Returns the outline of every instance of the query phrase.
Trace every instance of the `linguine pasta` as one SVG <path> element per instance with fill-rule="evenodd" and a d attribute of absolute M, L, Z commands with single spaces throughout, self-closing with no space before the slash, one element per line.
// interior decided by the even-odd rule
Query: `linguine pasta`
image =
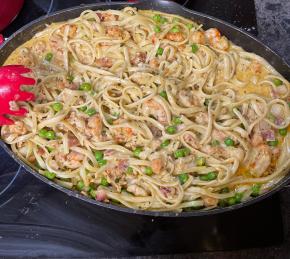
<path fill-rule="evenodd" d="M 289 110 L 289 82 L 261 57 L 246 51 L 232 43 L 215 28 L 203 30 L 201 25 L 176 15 L 128 7 L 122 10 L 85 11 L 77 18 L 63 22 L 51 24 L 13 52 L 5 64 L 22 64 L 31 68 L 38 83 L 32 88 L 26 89 L 35 93 L 37 99 L 32 102 L 11 104 L 16 110 L 20 104 L 28 110 L 27 117 L 14 117 L 16 124 L 1 127 L 1 137 L 21 159 L 43 175 L 61 185 L 103 202 L 111 202 L 135 209 L 166 211 L 178 211 L 196 209 L 210 209 L 220 206 L 229 206 L 242 202 L 269 190 L 288 172 L 290 159 Z"/>

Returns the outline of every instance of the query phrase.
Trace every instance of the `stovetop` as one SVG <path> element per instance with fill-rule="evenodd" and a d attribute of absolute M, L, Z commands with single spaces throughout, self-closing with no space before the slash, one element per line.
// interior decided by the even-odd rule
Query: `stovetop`
<path fill-rule="evenodd" d="M 92 257 L 187 253 L 199 251 L 216 251 L 269 246 L 280 244 L 283 240 L 283 227 L 280 208 L 279 195 L 275 195 L 261 202 L 232 212 L 210 216 L 187 218 L 158 218 L 128 214 L 97 207 L 69 196 L 43 183 L 21 168 L 1 149 L 0 156 L 3 161 L 0 165 L 0 256 L 55 257 Z M 215 16 L 239 26 L 252 33 L 257 35 L 254 1 L 246 0 L 225 0 L 221 1 L 207 0 L 196 0 L 188 1 L 177 1 L 189 8 Z M 21 12 L 15 20 L 3 33 L 6 38 L 26 23 L 40 16 L 54 11 L 83 3 L 94 3 L 99 1 L 83 1 L 72 0 L 68 1 L 54 0 L 27 0 Z"/>

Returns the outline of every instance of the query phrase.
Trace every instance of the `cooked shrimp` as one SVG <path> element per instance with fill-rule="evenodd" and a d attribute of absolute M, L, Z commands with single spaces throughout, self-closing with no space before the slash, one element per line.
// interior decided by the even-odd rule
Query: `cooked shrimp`
<path fill-rule="evenodd" d="M 151 99 L 151 100 L 145 102 L 144 109 L 146 114 L 154 116 L 160 123 L 164 125 L 168 123 L 168 119 L 166 113 L 166 112 L 163 106 L 154 100 Z"/>
<path fill-rule="evenodd" d="M 262 65 L 257 61 L 255 60 L 251 62 L 250 66 L 250 70 L 255 74 L 260 74 L 262 71 Z"/>
<path fill-rule="evenodd" d="M 133 185 L 129 185 L 127 188 L 127 191 L 132 193 L 137 196 L 143 196 L 143 197 L 148 195 L 146 191 L 144 191 L 146 190 L 136 184 L 131 184 Z"/>
<path fill-rule="evenodd" d="M 145 63 L 146 59 L 146 53 L 144 52 L 137 52 L 135 56 L 131 59 L 131 64 L 134 65 L 138 65 L 140 63 Z"/>
<path fill-rule="evenodd" d="M 151 162 L 151 166 L 154 173 L 159 174 L 162 170 L 164 166 L 164 163 L 162 159 L 160 158 L 155 158 L 157 159 L 153 159 Z"/>
<path fill-rule="evenodd" d="M 196 149 L 200 148 L 200 144 L 197 137 L 195 133 L 191 132 L 192 133 L 185 133 L 183 137 L 186 143 L 190 145 L 191 146 Z"/>
<path fill-rule="evenodd" d="M 249 164 L 250 172 L 252 174 L 257 177 L 261 177 L 265 172 L 267 170 L 271 163 L 271 152 L 270 147 L 264 144 L 262 144 L 252 149 L 251 158 L 251 160 Z"/>
<path fill-rule="evenodd" d="M 27 129 L 23 121 L 16 121 L 13 125 L 9 125 L 7 126 L 8 130 L 8 133 L 19 135 L 23 135 L 27 133 Z"/>
<path fill-rule="evenodd" d="M 202 100 L 197 94 L 193 94 L 193 91 L 184 90 L 180 90 L 177 95 L 179 103 L 186 107 L 192 107 L 193 105 L 196 106 L 201 106 L 202 104 Z"/>
<path fill-rule="evenodd" d="M 87 124 L 88 128 L 85 129 L 85 134 L 90 137 L 94 137 L 99 138 L 101 135 L 103 127 L 102 121 L 99 115 L 94 115 L 88 119 L 88 123 Z"/>
<path fill-rule="evenodd" d="M 192 33 L 191 38 L 191 39 L 193 43 L 201 44 L 205 44 L 205 33 L 201 31 L 196 31 Z"/>
<path fill-rule="evenodd" d="M 75 169 L 81 166 L 82 162 L 84 158 L 84 155 L 74 151 L 72 151 L 67 155 L 66 155 L 62 153 L 58 153 L 55 155 L 55 159 L 60 167 L 66 167 L 71 169 Z"/>
<path fill-rule="evenodd" d="M 107 27 L 106 32 L 108 36 L 115 38 L 122 38 L 123 33 L 121 28 L 118 26 L 110 26 L 112 27 Z"/>
<path fill-rule="evenodd" d="M 165 36 L 166 39 L 177 42 L 183 41 L 185 38 L 183 33 L 181 32 L 168 32 Z"/>
<path fill-rule="evenodd" d="M 101 67 L 109 68 L 112 67 L 113 63 L 112 59 L 107 57 L 103 57 L 103 58 L 96 59 L 94 63 L 96 66 Z"/>
<path fill-rule="evenodd" d="M 32 46 L 32 50 L 33 54 L 34 54 L 40 57 L 44 55 L 43 54 L 47 51 L 47 46 L 45 41 L 39 40 L 40 41 L 36 41 L 34 45 Z"/>
<path fill-rule="evenodd" d="M 118 143 L 125 143 L 130 141 L 133 134 L 133 130 L 131 128 L 127 127 L 117 127 L 119 128 L 115 128 L 111 131 L 113 131 L 114 140 Z"/>
<path fill-rule="evenodd" d="M 221 37 L 221 35 L 219 31 L 215 28 L 212 28 L 205 31 L 205 36 L 208 43 L 215 48 L 223 50 L 227 50 L 229 47 L 229 43 L 228 39 L 224 36 Z"/>
<path fill-rule="evenodd" d="M 156 58 L 154 58 L 149 61 L 149 66 L 153 68 L 159 68 L 159 64 L 160 64 L 159 60 Z"/>
<path fill-rule="evenodd" d="M 211 197 L 203 195 L 202 198 L 204 202 L 205 207 L 217 206 L 218 202 L 218 199 L 216 198 Z"/>
<path fill-rule="evenodd" d="M 118 15 L 107 13 L 97 13 L 99 12 L 96 13 L 100 20 L 101 21 L 117 21 L 119 17 Z"/>
<path fill-rule="evenodd" d="M 68 35 L 69 38 L 73 38 L 76 34 L 77 30 L 77 26 L 75 24 L 71 24 L 71 25 L 66 24 L 64 25 L 60 28 L 61 33 L 65 33 L 64 32 L 67 26 L 69 26 L 69 30 Z"/>

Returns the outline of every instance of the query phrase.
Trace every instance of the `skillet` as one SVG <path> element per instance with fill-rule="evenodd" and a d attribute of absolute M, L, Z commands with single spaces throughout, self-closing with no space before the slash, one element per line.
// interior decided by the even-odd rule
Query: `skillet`
<path fill-rule="evenodd" d="M 55 22 L 64 21 L 79 16 L 81 12 L 87 9 L 97 10 L 116 9 L 121 9 L 127 6 L 131 6 L 140 9 L 151 9 L 169 13 L 173 13 L 193 20 L 204 25 L 204 29 L 215 27 L 219 29 L 221 33 L 236 44 L 242 47 L 247 51 L 252 52 L 263 57 L 280 73 L 288 80 L 290 79 L 290 68 L 288 64 L 271 49 L 256 38 L 240 29 L 228 23 L 216 18 L 190 10 L 174 2 L 162 0 L 142 0 L 131 3 L 117 2 L 111 3 L 100 3 L 88 5 L 83 5 L 59 11 L 49 15 L 41 17 L 29 23 L 10 36 L 0 48 L 0 64 L 3 64 L 10 54 L 18 47 L 33 37 L 38 32 L 44 29 L 46 25 Z M 286 176 L 269 191 L 259 196 L 238 204 L 229 207 L 217 208 L 210 210 L 199 210 L 187 212 L 161 212 L 136 210 L 111 204 L 102 203 L 82 195 L 75 191 L 67 189 L 49 180 L 41 175 L 18 158 L 11 150 L 9 146 L 0 139 L 0 146 L 19 164 L 27 171 L 45 183 L 67 194 L 68 195 L 100 207 L 111 209 L 118 211 L 142 215 L 168 217 L 187 217 L 209 215 L 231 211 L 260 201 L 270 196 L 284 187 L 290 180 L 290 174 Z"/>

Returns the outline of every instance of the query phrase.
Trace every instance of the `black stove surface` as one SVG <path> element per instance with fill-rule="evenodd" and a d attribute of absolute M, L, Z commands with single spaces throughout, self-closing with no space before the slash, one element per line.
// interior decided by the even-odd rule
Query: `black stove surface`
<path fill-rule="evenodd" d="M 0 149 L 0 156 L 3 161 L 0 165 L 0 257 L 11 256 L 65 257 L 69 258 L 76 257 L 124 256 L 133 255 L 188 253 L 198 251 L 209 251 L 228 250 L 277 245 L 283 241 L 283 228 L 280 209 L 279 195 L 275 195 L 259 203 L 228 213 L 211 216 L 188 218 L 157 218 L 127 214 L 93 206 L 69 196 L 43 183 L 19 167 L 4 151 Z M 228 21 L 253 33 L 257 33 L 254 1 L 245 0 L 203 1 L 198 0 L 192 1 L 178 1 L 179 2 L 194 10 L 201 11 Z M 6 37 L 31 20 L 56 10 L 83 3 L 91 3 L 96 1 L 27 0 L 21 12 L 15 20 L 3 33 Z"/>

